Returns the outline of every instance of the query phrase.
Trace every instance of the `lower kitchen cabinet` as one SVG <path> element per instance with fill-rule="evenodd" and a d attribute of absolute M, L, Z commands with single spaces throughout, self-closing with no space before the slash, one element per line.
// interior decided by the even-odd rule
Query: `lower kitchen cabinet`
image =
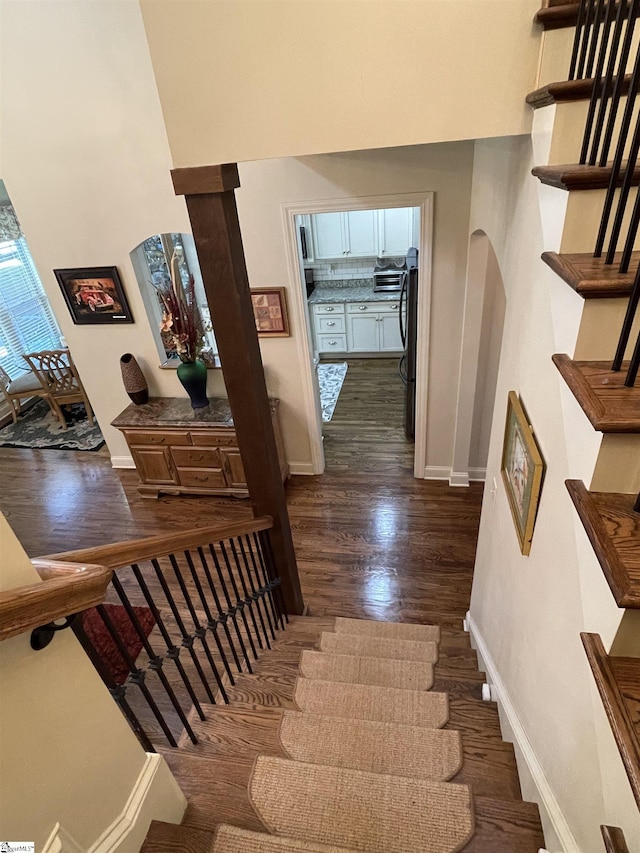
<path fill-rule="evenodd" d="M 211 397 L 208 409 L 193 410 L 187 398 L 151 398 L 148 404 L 139 406 L 131 405 L 112 422 L 124 434 L 141 481 L 138 491 L 145 497 L 156 498 L 160 493 L 179 494 L 183 493 L 249 496 L 241 457 L 227 399 Z M 288 467 L 285 462 L 278 413 L 279 400 L 271 399 L 270 404 L 283 481 L 288 475 Z"/>
<path fill-rule="evenodd" d="M 399 302 L 379 301 L 378 302 L 317 304 L 313 305 L 312 317 L 316 351 L 321 354 L 338 353 L 372 353 L 385 352 L 397 354 L 403 351 L 399 328 Z"/>

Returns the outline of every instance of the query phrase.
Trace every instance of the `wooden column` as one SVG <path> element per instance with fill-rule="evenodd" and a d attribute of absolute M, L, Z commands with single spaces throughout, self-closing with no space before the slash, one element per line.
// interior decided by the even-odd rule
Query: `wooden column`
<path fill-rule="evenodd" d="M 251 303 L 248 279 L 234 193 L 234 189 L 240 185 L 236 163 L 172 170 L 175 193 L 185 197 L 232 413 L 251 500 L 255 516 L 269 515 L 275 520 L 271 539 L 286 608 L 290 614 L 302 614 L 303 603 L 278 457 L 257 333 Z"/>

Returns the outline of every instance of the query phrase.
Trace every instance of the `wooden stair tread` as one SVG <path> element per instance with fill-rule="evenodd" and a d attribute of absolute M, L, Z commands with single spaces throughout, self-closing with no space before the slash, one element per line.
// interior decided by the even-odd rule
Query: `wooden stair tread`
<path fill-rule="evenodd" d="M 618 827 L 607 826 L 601 825 L 601 831 L 605 845 L 606 853 L 630 853 L 622 830 Z"/>
<path fill-rule="evenodd" d="M 535 21 L 543 26 L 544 30 L 563 28 L 573 26 L 577 23 L 579 2 L 575 0 L 547 0 L 544 6 L 535 14 Z"/>
<path fill-rule="evenodd" d="M 172 824 L 160 821 L 152 821 L 144 843 L 139 853 L 209 853 L 213 842 L 213 832 L 195 829 L 189 826 Z"/>
<path fill-rule="evenodd" d="M 637 804 L 640 806 L 640 659 L 634 658 L 608 656 L 598 634 L 582 633 L 581 638 L 615 739 Z"/>
<path fill-rule="evenodd" d="M 542 831 L 538 807 L 535 803 L 523 802 L 514 802 L 482 797 L 474 797 L 474 803 L 476 822 L 476 832 L 470 842 L 462 849 L 461 853 L 516 853 L 538 853 L 544 846 L 544 837 Z"/>
<path fill-rule="evenodd" d="M 555 354 L 551 358 L 595 429 L 604 433 L 640 433 L 640 386 L 628 388 L 624 385 L 626 364 L 620 372 L 611 372 L 611 362 L 597 361 L 575 361 L 565 354 Z"/>
<path fill-rule="evenodd" d="M 628 608 L 640 608 L 640 514 L 632 510 L 637 496 L 629 494 L 589 492 L 581 480 L 566 480 L 566 486 L 605 575 L 618 606 Z"/>
<path fill-rule="evenodd" d="M 603 167 L 578 164 L 564 164 L 560 165 L 535 166 L 532 170 L 532 175 L 536 177 L 544 184 L 560 189 L 568 191 L 605 189 L 609 186 L 612 170 L 611 163 Z M 640 182 L 640 162 L 635 167 L 632 185 L 637 186 Z M 626 167 L 626 161 L 623 161 L 619 176 L 617 185 L 621 186 L 624 176 L 624 171 Z"/>
<path fill-rule="evenodd" d="M 629 273 L 620 273 L 618 269 L 622 253 L 616 253 L 613 265 L 604 264 L 604 258 L 594 258 L 591 254 L 572 253 L 560 254 L 553 252 L 542 253 L 542 260 L 564 281 L 585 299 L 629 296 L 640 260 L 640 250 L 632 253 Z"/>
<path fill-rule="evenodd" d="M 595 78 L 551 82 L 529 93 L 526 97 L 526 102 L 534 109 L 545 107 L 557 103 L 581 101 L 591 99 Z M 622 88 L 622 95 L 626 96 L 628 94 L 631 75 L 627 73 Z"/>

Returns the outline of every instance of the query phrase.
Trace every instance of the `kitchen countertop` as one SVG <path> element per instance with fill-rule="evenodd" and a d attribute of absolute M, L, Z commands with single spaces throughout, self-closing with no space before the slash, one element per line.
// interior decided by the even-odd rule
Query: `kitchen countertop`
<path fill-rule="evenodd" d="M 314 291 L 308 299 L 308 304 L 329 303 L 360 302 L 398 302 L 400 297 L 400 291 L 390 292 L 373 292 L 373 283 L 367 286 L 357 285 L 350 287 L 325 287 L 317 285 Z"/>

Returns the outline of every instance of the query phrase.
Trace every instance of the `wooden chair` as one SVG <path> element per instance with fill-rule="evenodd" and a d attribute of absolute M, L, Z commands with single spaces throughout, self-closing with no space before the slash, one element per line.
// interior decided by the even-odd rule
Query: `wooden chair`
<path fill-rule="evenodd" d="M 38 377 L 31 371 L 20 376 L 13 380 L 4 369 L 0 366 L 0 389 L 3 395 L 8 402 L 14 424 L 17 423 L 18 416 L 21 412 L 21 399 L 25 399 L 36 396 L 41 397 L 47 397 L 48 393 L 42 386 Z"/>
<path fill-rule="evenodd" d="M 44 351 L 27 354 L 23 356 L 38 379 L 45 392 L 45 396 L 52 410 L 59 420 L 64 430 L 68 427 L 60 405 L 82 402 L 85 407 L 89 422 L 93 424 L 93 414 L 91 406 L 72 359 L 69 351 L 64 349 Z"/>

